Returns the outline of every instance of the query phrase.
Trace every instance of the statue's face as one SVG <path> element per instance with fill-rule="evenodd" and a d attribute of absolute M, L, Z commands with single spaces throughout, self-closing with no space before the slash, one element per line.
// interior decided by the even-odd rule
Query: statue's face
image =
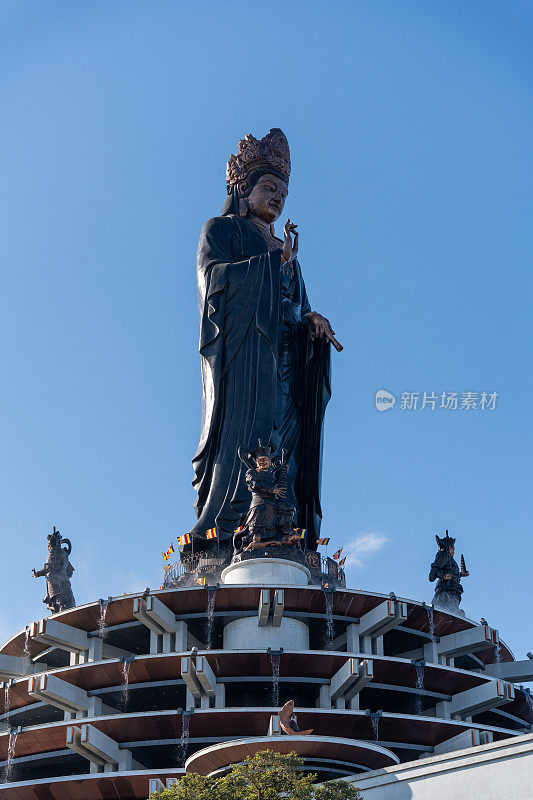
<path fill-rule="evenodd" d="M 449 546 L 448 550 L 449 554 L 453 557 L 455 552 L 455 547 L 453 546 Z"/>
<path fill-rule="evenodd" d="M 268 456 L 259 456 L 256 461 L 257 467 L 260 470 L 266 470 L 269 468 L 270 464 L 270 460 Z"/>
<path fill-rule="evenodd" d="M 288 186 L 286 182 L 276 176 L 267 174 L 263 176 L 258 180 L 247 199 L 249 212 L 260 219 L 269 224 L 278 219 L 283 211 L 284 206 L 288 193 Z"/>

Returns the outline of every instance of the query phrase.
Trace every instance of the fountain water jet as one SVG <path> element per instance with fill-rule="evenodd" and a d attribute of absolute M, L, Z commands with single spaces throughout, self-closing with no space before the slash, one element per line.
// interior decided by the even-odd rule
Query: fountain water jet
<path fill-rule="evenodd" d="M 528 705 L 531 723 L 533 724 L 533 698 L 531 694 L 531 690 L 527 688 L 525 689 L 524 690 L 525 697 Z"/>
<path fill-rule="evenodd" d="M 434 610 L 433 605 L 427 605 L 426 610 L 428 618 L 429 626 L 429 632 L 432 643 L 435 639 L 434 628 Z"/>
<path fill-rule="evenodd" d="M 13 766 L 13 762 L 15 755 L 15 750 L 18 733 L 17 729 L 11 729 L 9 733 L 8 747 L 7 754 L 7 759 L 5 771 L 5 780 L 6 782 L 10 780 Z"/>
<path fill-rule="evenodd" d="M 4 682 L 4 713 L 6 716 L 6 722 L 9 723 L 10 707 L 10 689 L 12 681 L 10 680 Z"/>
<path fill-rule="evenodd" d="M 30 627 L 26 625 L 25 632 L 25 639 L 23 652 L 24 664 L 24 675 L 29 674 L 31 666 L 31 656 L 29 644 L 30 631 Z"/>
<path fill-rule="evenodd" d="M 269 655 L 272 667 L 273 680 L 272 687 L 272 706 L 276 708 L 279 704 L 279 686 L 280 664 L 280 654 L 270 651 Z"/>
<path fill-rule="evenodd" d="M 180 742 L 180 750 L 181 756 L 182 766 L 185 766 L 189 738 L 190 716 L 190 712 L 184 711 L 182 713 L 182 730 Z"/>
<path fill-rule="evenodd" d="M 129 656 L 121 659 L 123 679 L 122 692 L 121 700 L 124 711 L 126 711 L 129 699 L 129 675 L 131 664 L 135 658 L 134 656 Z"/>
<path fill-rule="evenodd" d="M 106 600 L 100 598 L 99 602 L 100 606 L 100 613 L 98 621 L 98 634 L 101 640 L 104 640 L 106 633 L 106 616 L 109 603 L 109 598 Z"/>
<path fill-rule="evenodd" d="M 329 644 L 333 641 L 335 633 L 335 629 L 333 617 L 333 591 L 324 588 L 326 619 L 326 632 L 325 645 Z"/>
<path fill-rule="evenodd" d="M 495 650 L 496 655 L 497 671 L 497 675 L 500 680 L 502 676 L 501 655 L 501 646 L 500 642 L 498 637 L 498 639 Z"/>
<path fill-rule="evenodd" d="M 418 692 L 416 699 L 416 703 L 415 708 L 417 714 L 420 715 L 422 712 L 422 692 L 424 688 L 424 662 L 417 662 L 415 666 L 417 678 L 416 679 L 416 688 Z"/>
<path fill-rule="evenodd" d="M 208 595 L 207 610 L 207 630 L 206 643 L 208 651 L 212 649 L 212 642 L 214 619 L 214 613 L 216 598 L 216 588 L 208 588 L 207 591 Z"/>

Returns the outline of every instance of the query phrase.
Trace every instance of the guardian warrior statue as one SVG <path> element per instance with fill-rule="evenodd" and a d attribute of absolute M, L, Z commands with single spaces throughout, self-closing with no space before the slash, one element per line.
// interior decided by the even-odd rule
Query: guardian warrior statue
<path fill-rule="evenodd" d="M 252 494 L 252 499 L 241 529 L 236 531 L 233 542 L 235 551 L 260 549 L 266 546 L 300 545 L 300 533 L 293 530 L 293 522 L 296 508 L 286 500 L 288 469 L 284 451 L 278 457 L 274 445 L 270 443 L 263 447 L 260 441 L 259 447 L 249 451 L 243 451 L 240 447 L 238 454 L 241 460 L 247 467 L 245 479 L 247 487 Z"/>
<path fill-rule="evenodd" d="M 455 613 L 464 614 L 460 606 L 461 597 L 463 590 L 461 583 L 461 577 L 466 577 L 470 574 L 466 569 L 463 555 L 461 558 L 461 570 L 454 558 L 455 546 L 456 539 L 449 536 L 447 530 L 444 538 L 435 537 L 439 548 L 436 556 L 431 566 L 429 577 L 430 582 L 437 580 L 436 590 L 432 601 L 433 605 Z"/>
<path fill-rule="evenodd" d="M 46 577 L 47 583 L 47 595 L 43 600 L 50 612 L 54 613 L 74 607 L 75 603 L 70 580 L 74 571 L 69 559 L 72 548 L 70 540 L 61 537 L 60 533 L 54 526 L 53 533 L 47 536 L 48 544 L 48 556 L 42 569 L 38 571 L 32 570 L 33 577 Z M 63 549 L 62 544 L 67 545 Z"/>

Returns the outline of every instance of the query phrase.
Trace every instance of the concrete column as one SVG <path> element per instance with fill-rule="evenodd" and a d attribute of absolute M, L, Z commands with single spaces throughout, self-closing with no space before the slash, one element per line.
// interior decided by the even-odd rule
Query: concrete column
<path fill-rule="evenodd" d="M 210 699 L 214 699 L 216 691 L 216 678 L 205 656 L 197 656 L 195 665 L 196 673 L 196 678 L 203 694 L 204 694 Z"/>
<path fill-rule="evenodd" d="M 217 684 L 216 678 L 205 656 L 183 656 L 181 660 L 180 673 L 186 685 L 186 710 L 198 707 L 205 709 L 212 707 L 224 707 L 225 701 L 225 687 L 223 683 Z"/>
<path fill-rule="evenodd" d="M 88 662 L 94 662 L 99 661 L 103 659 L 103 639 L 99 636 L 97 637 L 91 637 L 89 641 Z"/>
<path fill-rule="evenodd" d="M 430 642 L 425 644 L 423 648 L 423 658 L 426 663 L 438 664 L 438 654 L 437 645 L 435 641 Z"/>
<path fill-rule="evenodd" d="M 274 592 L 272 608 L 272 625 L 275 627 L 280 627 L 284 611 L 284 589 L 275 589 Z"/>
<path fill-rule="evenodd" d="M 383 636 L 389 631 L 401 625 L 407 617 L 407 603 L 390 599 L 382 603 L 362 616 L 358 623 L 353 623 L 347 626 L 347 652 L 360 652 L 371 655 L 383 655 Z M 359 636 L 358 649 L 354 646 L 357 642 L 356 637 Z"/>
<path fill-rule="evenodd" d="M 350 710 L 359 710 L 360 708 L 360 701 L 359 694 L 355 694 L 349 701 L 349 702 L 348 706 Z"/>
<path fill-rule="evenodd" d="M 196 707 L 196 702 L 195 698 L 191 692 L 189 688 L 186 688 L 186 706 L 185 710 L 189 711 L 190 710 L 194 710 Z"/>
<path fill-rule="evenodd" d="M 132 769 L 134 762 L 132 760 L 131 751 L 120 748 L 116 741 L 112 739 L 90 724 L 84 724 L 80 727 L 72 726 L 67 727 L 66 738 L 66 746 L 91 762 L 91 772 L 96 772 Z"/>
<path fill-rule="evenodd" d="M 203 693 L 202 688 L 196 676 L 196 667 L 194 658 L 187 656 L 183 656 L 181 659 L 181 663 L 180 670 L 182 679 L 184 680 L 188 691 L 194 699 L 195 701 L 200 699 Z"/>
<path fill-rule="evenodd" d="M 331 709 L 330 685 L 321 685 L 319 692 L 319 697 L 317 703 L 317 707 L 325 709 Z"/>
<path fill-rule="evenodd" d="M 442 719 L 451 719 L 450 705 L 450 701 L 441 701 L 436 703 L 435 710 L 435 716 Z"/>
<path fill-rule="evenodd" d="M 142 596 L 133 599 L 133 615 L 150 630 L 150 654 L 160 654 L 174 652 L 184 652 L 187 648 L 187 624 L 182 620 L 176 620 L 175 614 L 155 596 L 149 595 L 148 597 Z"/>
<path fill-rule="evenodd" d="M 347 641 L 346 641 L 348 653 L 356 653 L 360 652 L 360 648 L 358 630 L 358 626 L 353 623 L 347 625 L 346 633 Z"/>
<path fill-rule="evenodd" d="M 370 658 L 360 661 L 355 658 L 350 658 L 337 672 L 332 678 L 329 688 L 330 697 L 335 703 L 335 707 L 340 708 L 345 708 L 347 702 L 350 702 L 373 678 L 373 662 Z M 343 699 L 343 704 L 337 706 L 337 699 Z"/>
<path fill-rule="evenodd" d="M 268 623 L 270 612 L 270 589 L 262 589 L 260 593 L 258 609 L 258 623 L 259 627 L 265 627 Z"/>
<path fill-rule="evenodd" d="M 225 708 L 225 683 L 217 683 L 215 689 L 215 708 Z"/>
<path fill-rule="evenodd" d="M 81 653 L 74 652 L 70 652 L 70 656 L 69 661 L 70 666 L 75 666 L 87 663 L 88 659 L 88 655 L 89 651 L 88 650 Z"/>

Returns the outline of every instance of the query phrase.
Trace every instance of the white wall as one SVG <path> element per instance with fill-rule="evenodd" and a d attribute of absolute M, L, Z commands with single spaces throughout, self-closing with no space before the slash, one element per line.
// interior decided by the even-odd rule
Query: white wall
<path fill-rule="evenodd" d="M 364 800 L 533 800 L 533 733 L 504 741 L 453 752 L 371 772 L 351 780 L 360 788 Z"/>

